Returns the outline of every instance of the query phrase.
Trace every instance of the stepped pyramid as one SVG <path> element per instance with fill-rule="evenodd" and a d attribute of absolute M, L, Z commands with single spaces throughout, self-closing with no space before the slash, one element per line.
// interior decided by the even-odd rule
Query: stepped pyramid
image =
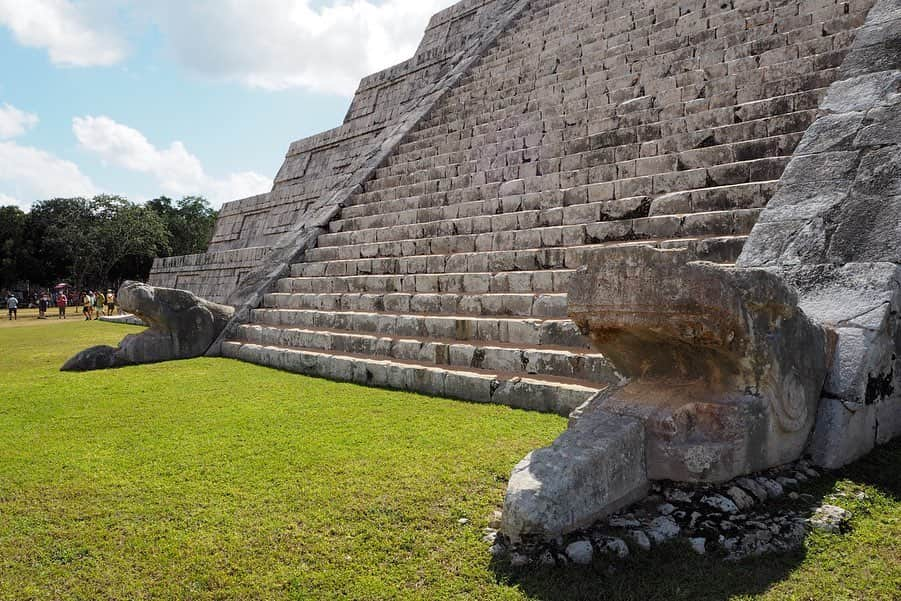
<path fill-rule="evenodd" d="M 810 188 L 848 166 L 839 162 L 803 163 L 809 152 L 837 149 L 858 131 L 830 121 L 837 114 L 889 110 L 887 130 L 898 136 L 897 107 L 884 99 L 898 93 L 897 31 L 901 31 L 901 9 L 897 0 L 465 0 L 434 16 L 413 59 L 363 79 L 341 127 L 292 144 L 271 192 L 224 205 L 207 254 L 156 260 L 150 281 L 235 306 L 237 318 L 214 353 L 315 376 L 568 415 L 586 401 L 630 378 L 593 346 L 588 325 L 575 323 L 567 294 L 590 272 L 612 261 L 622 265 L 652 249 L 679 252 L 682 264 L 695 260 L 746 267 L 775 267 L 794 249 L 794 263 L 850 263 L 862 257 L 806 261 L 790 243 L 821 206 L 813 203 L 785 219 L 787 200 L 767 209 L 769 201 L 806 175 L 815 174 Z M 862 99 L 849 80 L 877 73 Z M 887 243 L 885 253 L 863 259 L 898 263 L 898 251 Z M 898 212 L 889 214 L 889 229 L 897 229 Z M 858 451 L 851 450 L 832 461 L 839 464 Z"/>

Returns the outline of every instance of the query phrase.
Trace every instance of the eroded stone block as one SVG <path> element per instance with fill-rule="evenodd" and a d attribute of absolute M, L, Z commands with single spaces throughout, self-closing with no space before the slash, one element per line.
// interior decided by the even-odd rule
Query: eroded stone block
<path fill-rule="evenodd" d="M 593 345 L 632 381 L 602 402 L 605 410 L 642 419 L 647 431 L 648 470 L 651 478 L 720 481 L 794 460 L 802 453 L 815 418 L 817 404 L 827 372 L 830 346 L 825 329 L 812 322 L 798 306 L 797 294 L 777 276 L 766 271 L 731 268 L 689 260 L 687 251 L 636 248 L 599 253 L 573 281 L 569 293 L 569 315 L 591 338 Z"/>
<path fill-rule="evenodd" d="M 505 498 L 501 529 L 513 542 L 542 540 L 586 526 L 645 495 L 648 487 L 644 463 L 644 429 L 639 421 L 601 411 L 594 411 L 579 419 L 549 447 L 532 451 L 514 468 L 509 481 Z"/>

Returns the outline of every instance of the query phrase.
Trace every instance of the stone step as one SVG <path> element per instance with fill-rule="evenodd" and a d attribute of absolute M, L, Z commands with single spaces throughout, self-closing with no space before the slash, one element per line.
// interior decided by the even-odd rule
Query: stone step
<path fill-rule="evenodd" d="M 323 277 L 386 274 L 398 274 L 476 272 L 531 271 L 546 269 L 576 269 L 585 264 L 585 254 L 608 248 L 618 248 L 630 246 L 651 246 L 659 248 L 687 248 L 700 260 L 722 263 L 734 263 L 740 252 L 747 236 L 719 236 L 676 239 L 657 239 L 551 248 L 537 248 L 512 251 L 490 251 L 466 253 L 423 255 L 367 259 L 335 260 L 292 264 L 292 275 L 303 277 Z"/>
<path fill-rule="evenodd" d="M 745 184 L 738 184 L 675 192 L 657 197 L 651 203 L 649 210 L 649 216 L 661 216 L 682 213 L 700 213 L 714 211 L 727 210 L 731 208 L 756 209 L 763 209 L 778 187 L 778 180 Z"/>
<path fill-rule="evenodd" d="M 436 168 L 432 167 L 403 176 L 393 176 L 380 180 L 371 180 L 365 190 L 348 199 L 347 208 L 367 204 L 404 199 L 442 192 L 455 195 L 455 201 L 472 200 L 553 191 L 581 186 L 605 185 L 613 190 L 612 199 L 643 195 L 652 196 L 689 189 L 778 179 L 789 159 L 793 146 L 780 151 L 786 154 L 736 162 L 731 155 L 715 156 L 718 146 L 704 146 L 706 138 L 700 138 L 690 144 L 692 155 L 687 152 L 643 157 L 635 155 L 636 141 L 632 140 L 627 146 L 634 156 L 626 161 L 607 162 L 598 158 L 597 154 L 611 152 L 609 146 L 596 149 L 574 147 L 561 158 L 541 159 L 539 147 L 535 149 L 535 156 L 515 170 L 517 176 L 504 175 L 504 171 L 490 170 L 488 166 L 467 168 L 463 165 Z M 682 154 L 695 157 L 689 162 L 681 162 L 676 158 Z M 520 182 L 523 186 L 517 191 L 509 186 L 514 182 Z M 753 152 L 754 146 L 743 142 L 735 142 L 749 147 L 745 152 Z M 350 211 L 347 216 L 359 216 L 355 211 Z M 690 135 L 703 136 L 707 130 Z"/>
<path fill-rule="evenodd" d="M 251 320 L 253 324 L 308 329 L 334 330 L 399 337 L 412 337 L 522 345 L 531 346 L 569 347 L 584 351 L 590 348 L 589 340 L 581 334 L 575 324 L 569 319 L 543 319 L 518 317 L 488 317 L 448 314 L 420 314 L 350 311 L 329 311 L 302 309 L 287 309 L 271 307 L 254 310 Z"/>
<path fill-rule="evenodd" d="M 318 247 L 324 247 L 395 241 L 428 237 L 463 235 L 531 229 L 642 217 L 647 217 L 651 202 L 648 197 L 636 197 L 620 201 L 610 200 L 565 205 L 565 194 L 561 192 L 558 199 L 553 197 L 558 195 L 547 195 L 544 208 L 503 213 L 501 200 L 465 203 L 470 206 L 447 206 L 438 208 L 403 212 L 404 219 L 413 219 L 405 224 L 398 213 L 379 215 L 382 226 L 330 232 L 318 237 Z M 473 215 L 459 216 L 461 209 L 479 211 Z M 442 216 L 450 213 L 454 214 L 450 219 Z M 560 204 L 554 208 L 550 204 Z M 439 219 L 429 219 L 430 215 Z"/>
<path fill-rule="evenodd" d="M 474 340 L 467 342 L 442 338 L 421 338 L 329 330 L 280 327 L 257 324 L 247 324 L 239 327 L 235 340 L 266 346 L 275 346 L 370 356 L 388 360 L 416 361 L 443 367 L 484 369 L 527 376 L 538 374 L 587 381 L 603 385 L 618 382 L 620 378 L 604 355 L 575 349 L 495 343 Z"/>
<path fill-rule="evenodd" d="M 718 107 L 707 112 L 711 119 L 705 120 L 705 113 L 684 115 L 663 123 L 635 121 L 630 128 L 620 119 L 607 119 L 608 129 L 596 124 L 593 134 L 573 139 L 561 120 L 557 128 L 525 137 L 526 148 L 515 149 L 516 154 L 563 172 L 580 169 L 603 168 L 615 179 L 644 175 L 653 175 L 694 168 L 709 167 L 714 178 L 729 165 L 751 160 L 774 159 L 790 155 L 804 131 L 817 115 L 814 93 L 801 110 L 768 115 L 747 113 L 747 121 L 737 117 L 734 107 Z M 429 147 L 434 154 L 413 153 L 397 155 L 406 161 L 387 168 L 365 185 L 364 192 L 350 202 L 356 204 L 408 196 L 403 189 L 435 182 L 440 190 L 442 183 L 467 183 L 464 178 L 476 178 L 470 183 L 484 184 L 495 180 L 478 175 L 490 172 L 492 166 L 504 166 L 502 153 L 494 163 L 486 163 L 481 155 L 468 146 L 459 147 L 441 140 Z M 657 152 L 652 155 L 638 155 L 634 145 L 640 141 L 635 129 L 640 129 L 655 140 Z M 506 132 L 511 140 L 521 138 L 511 129 Z M 505 139 L 499 138 L 494 143 L 502 147 Z M 539 171 L 544 174 L 553 173 L 545 168 Z M 589 181 L 610 181 L 594 178 Z"/>
<path fill-rule="evenodd" d="M 337 246 L 321 246 L 307 250 L 304 258 L 310 262 L 449 254 L 494 251 L 515 251 L 536 248 L 552 248 L 576 246 L 598 242 L 619 241 L 649 238 L 680 238 L 696 236 L 715 236 L 744 235 L 750 233 L 762 209 L 751 209 L 661 216 L 614 221 L 589 221 L 597 216 L 595 204 L 570 207 L 574 211 L 571 220 L 585 219 L 588 223 L 476 234 L 430 237 L 425 233 L 412 239 Z"/>
<path fill-rule="evenodd" d="M 529 160 L 519 164 L 524 176 L 562 174 L 581 171 L 590 177 L 583 184 L 591 182 L 607 182 L 634 177 L 670 174 L 693 169 L 706 169 L 710 185 L 725 185 L 746 181 L 762 181 L 760 174 L 775 173 L 777 177 L 803 134 L 803 124 L 809 124 L 816 115 L 814 108 L 784 116 L 798 121 L 782 127 L 795 130 L 783 133 L 776 126 L 777 118 L 768 118 L 757 123 L 766 127 L 753 130 L 754 122 L 733 124 L 714 129 L 690 128 L 670 138 L 663 138 L 654 154 L 641 155 L 636 150 L 636 139 L 622 138 L 616 129 L 599 133 L 590 138 L 556 143 L 560 151 L 551 153 L 548 149 L 553 140 L 546 134 L 529 136 L 537 146 L 518 151 L 516 155 Z M 355 205 L 409 197 L 409 186 L 424 186 L 435 191 L 449 191 L 475 186 L 486 188 L 507 178 L 490 177 L 491 165 L 479 161 L 477 157 L 466 159 L 466 151 L 455 151 L 445 147 L 445 154 L 414 159 L 373 180 L 359 196 L 351 201 Z"/>
<path fill-rule="evenodd" d="M 611 127 L 580 139 L 571 140 L 563 133 L 568 131 L 562 120 L 559 126 L 528 137 L 534 144 L 515 151 L 547 161 L 562 161 L 593 150 L 594 164 L 616 165 L 618 173 L 637 169 L 637 164 L 629 162 L 638 159 L 630 147 L 636 140 L 612 132 L 633 128 L 653 129 L 660 154 L 650 157 L 659 160 L 645 163 L 645 174 L 653 173 L 646 168 L 653 165 L 690 165 L 698 162 L 697 156 L 701 155 L 715 159 L 702 162 L 703 166 L 715 167 L 746 159 L 749 144 L 776 144 L 771 154 L 757 154 L 754 158 L 772 157 L 789 155 L 805 130 L 817 115 L 815 99 L 820 94 L 806 91 L 795 94 L 801 97 L 796 111 L 789 105 L 780 105 L 772 114 L 760 113 L 757 100 L 731 107 L 717 107 L 660 121 L 654 118 L 642 119 L 640 114 L 633 114 L 627 126 L 622 116 L 610 115 Z M 470 161 L 477 162 L 480 156 L 462 142 L 457 145 L 438 137 L 418 143 L 414 148 L 400 147 L 391 162 L 376 173 L 376 177 L 368 182 L 359 202 L 369 202 L 371 194 L 430 180 L 445 179 L 470 173 L 463 167 Z M 570 141 L 560 145 L 558 153 L 550 153 L 547 143 L 558 139 Z M 502 145 L 505 139 L 499 135 L 493 143 Z M 510 139 L 517 137 L 512 129 L 506 132 Z M 653 109 L 646 114 L 664 114 L 661 110 Z M 610 150 L 609 155 L 598 154 L 598 150 Z M 428 150 L 424 154 L 420 146 Z"/>
<path fill-rule="evenodd" d="M 283 309 L 316 309 L 373 310 L 383 305 L 388 311 L 418 313 L 444 313 L 456 315 L 497 316 L 515 315 L 522 317 L 547 318 L 566 316 L 566 293 L 546 293 L 542 294 L 522 293 L 462 294 L 409 294 L 401 293 L 383 294 L 337 294 L 271 293 L 264 296 L 264 303 L 267 307 Z"/>
<path fill-rule="evenodd" d="M 343 208 L 342 218 L 329 223 L 329 233 L 338 233 L 370 229 L 390 229 L 397 226 L 488 216 L 512 221 L 508 215 L 515 213 L 517 229 L 555 224 L 555 212 L 576 204 L 577 195 L 572 193 L 567 197 L 564 190 L 502 197 L 495 197 L 462 202 L 445 192 Z M 696 200 L 675 207 L 670 213 L 686 213 L 738 209 L 762 208 L 775 191 L 778 181 L 765 181 L 705 188 L 681 193 L 690 194 Z M 648 198 L 640 196 L 611 201 L 601 201 L 601 210 L 612 217 L 624 208 L 631 211 L 630 206 L 643 206 Z M 652 202 L 649 216 L 664 214 L 659 203 L 656 211 Z"/>
<path fill-rule="evenodd" d="M 224 356 L 306 375 L 334 380 L 483 403 L 491 403 L 529 410 L 566 415 L 605 387 L 592 383 L 545 376 L 523 377 L 519 375 L 485 370 L 439 367 L 414 361 L 382 360 L 367 356 L 242 343 L 237 341 L 228 341 L 223 344 L 222 352 Z"/>
<path fill-rule="evenodd" d="M 529 271 L 469 273 L 429 273 L 342 276 L 334 277 L 291 277 L 278 280 L 277 293 L 362 293 L 369 296 L 390 293 L 403 293 L 407 296 L 417 294 L 445 293 L 450 294 L 520 293 L 532 295 L 542 293 L 566 291 L 574 270 L 562 269 L 546 269 L 548 270 Z"/>
<path fill-rule="evenodd" d="M 617 114 L 618 106 L 594 107 L 583 112 L 567 111 L 573 119 L 583 118 L 594 125 L 587 133 L 592 136 L 614 129 L 641 129 L 643 142 L 653 138 L 661 155 L 695 151 L 698 147 L 695 138 L 684 134 L 708 130 L 714 134 L 705 145 L 709 147 L 720 146 L 720 154 L 732 154 L 740 161 L 744 150 L 734 144 L 794 135 L 795 141 L 787 140 L 783 147 L 790 153 L 797 140 L 797 133 L 805 129 L 826 90 L 820 87 L 787 94 L 778 93 L 770 97 L 750 98 L 739 104 L 723 104 L 703 98 L 694 100 L 688 113 L 683 102 L 660 107 L 647 107 L 627 115 Z M 409 174 L 432 167 L 462 165 L 477 159 L 468 143 L 469 136 L 438 134 L 422 139 L 404 143 L 376 174 L 377 179 Z M 548 114 L 554 108 L 530 103 L 511 104 L 511 99 L 504 99 L 497 108 L 487 107 L 488 112 L 507 113 L 519 106 L 521 110 L 515 126 L 487 132 L 479 138 L 502 147 L 507 140 L 522 139 L 526 142 L 508 150 L 511 154 L 522 151 L 530 155 L 538 145 L 565 139 L 584 146 L 565 126 L 565 122 Z M 541 147 L 541 159 L 560 159 L 566 156 L 567 146 L 562 146 L 563 152 L 550 153 L 551 148 Z M 444 119 L 455 118 L 457 127 L 465 130 L 466 122 L 457 115 L 444 114 Z M 466 107 L 464 115 L 471 116 L 477 109 L 474 103 Z M 620 143 L 618 156 L 624 156 L 626 145 Z M 606 130 L 602 128 L 606 122 L 611 126 Z M 543 123 L 542 127 L 534 127 L 535 123 Z M 648 97 L 638 98 L 639 103 Z"/>

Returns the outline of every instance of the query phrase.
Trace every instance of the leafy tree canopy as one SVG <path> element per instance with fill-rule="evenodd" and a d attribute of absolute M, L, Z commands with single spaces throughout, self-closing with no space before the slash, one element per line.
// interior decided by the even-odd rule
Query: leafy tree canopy
<path fill-rule="evenodd" d="M 175 202 L 163 196 L 142 205 L 130 202 L 121 196 L 101 195 L 93 198 L 57 198 L 36 202 L 28 214 L 15 207 L 0 207 L 0 284 L 5 289 L 28 282 L 34 286 L 46 286 L 61 280 L 67 280 L 77 287 L 105 287 L 127 278 L 146 279 L 155 257 L 204 252 L 211 238 L 217 214 L 202 197 L 187 197 Z"/>

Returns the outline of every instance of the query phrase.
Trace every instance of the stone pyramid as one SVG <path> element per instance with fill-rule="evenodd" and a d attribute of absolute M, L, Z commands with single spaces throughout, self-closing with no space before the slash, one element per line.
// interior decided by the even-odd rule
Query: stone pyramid
<path fill-rule="evenodd" d="M 207 254 L 156 260 L 150 283 L 185 290 L 236 307 L 236 318 L 212 353 L 315 376 L 568 415 L 587 401 L 643 376 L 615 361 L 608 332 L 637 331 L 679 338 L 682 351 L 710 346 L 681 332 L 660 334 L 667 326 L 596 320 L 590 312 L 612 315 L 626 301 L 655 300 L 692 261 L 780 274 L 764 302 L 755 294 L 771 280 L 757 278 L 739 295 L 724 295 L 751 316 L 762 303 L 788 308 L 767 324 L 777 334 L 796 309 L 811 319 L 823 357 L 820 382 L 801 383 L 814 405 L 793 431 L 795 455 L 806 448 L 827 465 L 841 465 L 901 431 L 897 329 L 900 192 L 901 1 L 890 0 L 465 0 L 434 16 L 413 59 L 363 79 L 341 127 L 292 144 L 270 193 L 225 204 Z M 598 456 L 615 457 L 624 483 L 586 492 L 586 508 L 563 507 L 569 518 L 542 528 L 525 520 L 509 527 L 524 535 L 565 531 L 642 492 L 648 470 L 640 448 L 650 435 L 627 420 L 647 420 L 607 404 L 591 436 L 605 443 L 588 450 L 588 474 L 597 473 Z M 741 455 L 722 477 L 785 459 L 770 457 L 761 464 Z M 663 272 L 650 248 L 680 258 Z M 716 312 L 701 301 L 714 285 L 700 277 L 697 307 Z M 569 484 L 544 487 L 546 497 L 570 494 Z M 538 474 L 534 459 L 516 469 L 527 480 Z M 815 421 L 819 438 L 805 448 Z M 873 318 L 864 326 L 855 311 Z M 720 477 L 701 470 L 696 479 Z"/>

